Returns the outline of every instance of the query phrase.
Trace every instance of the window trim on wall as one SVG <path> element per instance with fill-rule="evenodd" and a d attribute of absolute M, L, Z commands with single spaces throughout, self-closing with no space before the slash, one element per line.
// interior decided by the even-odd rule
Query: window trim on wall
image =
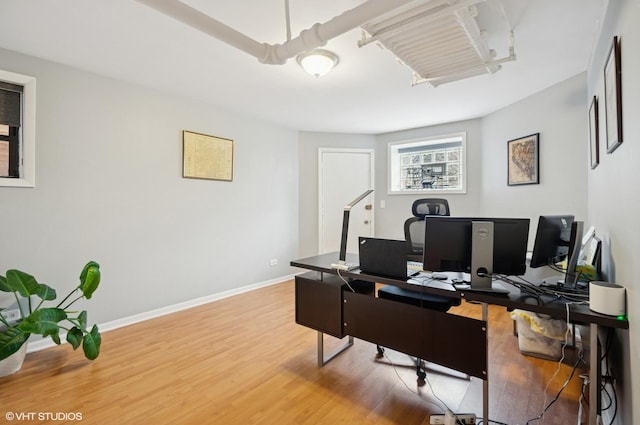
<path fill-rule="evenodd" d="M 20 174 L 18 178 L 0 178 L 0 187 L 35 187 L 35 148 L 36 140 L 35 136 L 36 96 L 36 79 L 33 77 L 2 70 L 0 70 L 0 80 L 12 84 L 23 86 L 22 124 L 20 128 Z"/>
<path fill-rule="evenodd" d="M 458 194 L 467 192 L 467 159 L 466 132 L 459 132 L 457 133 L 445 134 L 434 136 L 411 139 L 391 142 L 388 143 L 387 158 L 388 162 L 387 171 L 387 194 L 391 195 L 402 194 L 417 194 L 421 195 L 430 194 Z M 399 177 L 400 175 L 400 162 L 398 156 L 398 151 L 400 146 L 405 147 L 440 144 L 447 139 L 461 138 L 462 148 L 461 166 L 462 170 L 461 181 L 461 189 L 430 188 L 407 190 L 402 190 L 394 189 L 394 184 Z"/>

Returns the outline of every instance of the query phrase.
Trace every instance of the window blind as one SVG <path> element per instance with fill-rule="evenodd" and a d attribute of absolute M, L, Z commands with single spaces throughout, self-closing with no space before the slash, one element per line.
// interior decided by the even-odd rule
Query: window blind
<path fill-rule="evenodd" d="M 21 123 L 21 99 L 23 91 L 23 87 L 21 86 L 0 81 L 0 124 L 8 125 L 12 127 L 20 127 Z"/>

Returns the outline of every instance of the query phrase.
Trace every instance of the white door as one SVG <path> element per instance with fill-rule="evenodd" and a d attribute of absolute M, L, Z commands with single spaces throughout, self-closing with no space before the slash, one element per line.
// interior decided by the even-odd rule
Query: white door
<path fill-rule="evenodd" d="M 374 180 L 374 151 L 369 149 L 341 149 L 319 148 L 319 254 L 340 250 L 344 207 L 367 190 L 373 188 Z M 373 192 L 352 208 L 350 214 L 348 237 L 347 252 L 352 253 L 358 253 L 358 236 L 373 236 L 374 201 Z"/>

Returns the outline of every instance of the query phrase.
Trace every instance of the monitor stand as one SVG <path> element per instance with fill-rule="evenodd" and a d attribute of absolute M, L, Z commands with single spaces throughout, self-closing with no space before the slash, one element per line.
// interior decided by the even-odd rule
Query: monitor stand
<path fill-rule="evenodd" d="M 571 232 L 567 265 L 564 282 L 565 287 L 576 289 L 578 286 L 578 276 L 576 270 L 580 253 L 582 242 L 584 223 L 581 221 L 574 221 L 571 226 Z"/>
<path fill-rule="evenodd" d="M 492 274 L 493 258 L 494 232 L 494 223 L 489 221 L 472 221 L 471 260 L 471 287 L 475 289 L 490 289 L 492 281 L 491 274 Z"/>
<path fill-rule="evenodd" d="M 493 270 L 494 232 L 494 223 L 490 221 L 472 221 L 471 256 L 471 286 L 467 291 L 499 293 L 508 293 L 509 291 L 501 285 L 493 282 L 492 274 Z"/>
<path fill-rule="evenodd" d="M 571 225 L 571 230 L 569 244 L 569 250 L 567 260 L 566 272 L 562 275 L 543 279 L 543 286 L 560 287 L 571 289 L 578 289 L 578 276 L 576 270 L 582 244 L 584 222 L 580 221 L 574 221 Z"/>

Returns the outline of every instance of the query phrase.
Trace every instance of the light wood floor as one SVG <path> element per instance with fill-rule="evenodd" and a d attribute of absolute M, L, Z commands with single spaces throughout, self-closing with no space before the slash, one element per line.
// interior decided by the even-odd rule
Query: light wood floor
<path fill-rule="evenodd" d="M 442 405 L 427 386 L 417 389 L 414 370 L 400 366 L 393 367 L 375 361 L 375 345 L 357 339 L 354 346 L 322 368 L 316 366 L 316 331 L 295 324 L 293 280 L 103 334 L 102 353 L 96 361 L 90 362 L 66 345 L 28 354 L 21 371 L 0 380 L 0 419 L 8 412 L 80 413 L 84 424 L 428 424 L 430 413 L 442 413 Z M 490 419 L 512 425 L 522 424 L 540 414 L 544 400 L 543 390 L 556 368 L 556 363 L 522 355 L 512 331 L 512 321 L 504 308 L 491 307 L 489 312 L 490 358 Z M 436 395 L 454 411 L 481 414 L 481 381 L 449 376 L 433 372 L 427 377 Z M 567 424 L 576 422 L 581 382 L 577 374 L 558 401 L 537 424 Z M 569 374 L 570 367 L 564 366 L 550 386 L 547 399 L 552 399 Z M 480 318 L 480 306 L 464 304 L 456 309 L 457 313 Z M 407 356 L 387 350 L 390 359 L 397 364 L 410 364 Z M 343 342 L 325 336 L 328 349 Z M 465 347 L 463 340 L 460 345 L 473 357 L 475 347 Z M 47 423 L 74 423 L 53 420 Z M 44 423 L 36 419 L 25 423 Z"/>

